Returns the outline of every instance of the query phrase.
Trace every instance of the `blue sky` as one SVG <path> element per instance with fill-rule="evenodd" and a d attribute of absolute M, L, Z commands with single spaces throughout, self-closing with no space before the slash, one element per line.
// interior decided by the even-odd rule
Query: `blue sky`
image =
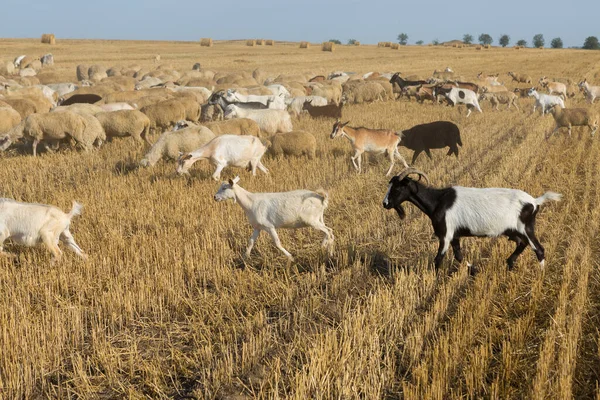
<path fill-rule="evenodd" d="M 3 18 L 0 27 L 0 37 L 21 38 L 39 37 L 43 32 L 52 32 L 59 38 L 174 40 L 194 41 L 202 37 L 217 39 L 267 38 L 295 41 L 306 40 L 318 42 L 330 39 L 338 39 L 345 43 L 350 37 L 365 43 L 395 40 L 400 31 L 409 34 L 409 44 L 422 39 L 426 44 L 436 38 L 442 41 L 462 38 L 464 33 L 471 33 L 476 39 L 482 33 L 491 34 L 495 45 L 503 32 L 511 36 L 511 45 L 521 38 L 531 43 L 534 34 L 543 33 L 548 47 L 552 38 L 561 37 L 565 46 L 581 46 L 587 36 L 600 36 L 600 1 L 547 1 L 539 2 L 507 0 L 502 2 L 451 0 L 425 0 L 410 2 L 386 0 L 361 1 L 355 0 L 306 0 L 298 1 L 250 0 L 246 1 L 232 0 L 171 0 L 124 1 L 110 0 L 99 1 L 47 0 L 3 0 Z"/>

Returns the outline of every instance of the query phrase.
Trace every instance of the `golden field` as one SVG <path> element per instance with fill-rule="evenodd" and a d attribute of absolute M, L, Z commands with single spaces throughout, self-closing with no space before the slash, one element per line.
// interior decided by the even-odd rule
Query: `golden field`
<path fill-rule="evenodd" d="M 403 100 L 347 106 L 343 112 L 350 125 L 400 129 L 435 120 L 450 120 L 460 127 L 463 144 L 459 158 L 445 156 L 446 150 L 433 150 L 433 161 L 422 154 L 416 162 L 436 186 L 517 187 L 537 197 L 549 189 L 563 194 L 563 201 L 544 206 L 537 219 L 537 235 L 546 249 L 546 268 L 541 270 L 531 249 L 525 250 L 511 273 L 504 262 L 515 246 L 505 239 L 462 239 L 464 258 L 477 266 L 476 275 L 451 261 L 451 250 L 437 274 L 432 263 L 438 246 L 428 218 L 410 205 L 404 222 L 381 205 L 387 186 L 385 157 L 372 157 L 360 175 L 351 167 L 351 145 L 344 139 L 329 140 L 332 120 L 294 119 L 294 127 L 314 132 L 318 145 L 316 160 L 263 158 L 270 175 L 226 168 L 223 178 L 241 175 L 240 185 L 253 192 L 327 188 L 331 201 L 324 220 L 337 237 L 331 257 L 320 250 L 321 233 L 313 230 L 279 231 L 282 243 L 297 259 L 290 264 L 263 232 L 249 260 L 240 260 L 252 230 L 238 204 L 213 201 L 218 184 L 209 178 L 213 170 L 207 163 L 197 163 L 190 178 L 176 176 L 174 163 L 162 162 L 150 169 L 134 168 L 147 149 L 131 139 L 116 140 L 93 152 L 67 151 L 34 157 L 10 151 L 0 155 L 1 196 L 69 209 L 74 198 L 85 206 L 83 215 L 74 220 L 70 231 L 90 258 L 83 262 L 67 250 L 59 263 L 51 264 L 49 251 L 6 245 L 5 250 L 19 256 L 14 260 L 0 257 L 0 398 L 82 398 L 315 399 L 600 398 L 600 143 L 583 128 L 574 128 L 571 140 L 564 130 L 546 142 L 544 136 L 555 124 L 550 116 L 531 115 L 532 100 L 520 99 L 521 111 L 492 111 L 488 102 L 466 120 L 465 110 Z M 600 51 L 415 47 L 337 46 L 334 53 L 321 51 L 319 46 L 299 50 L 298 44 L 247 47 L 244 42 L 216 42 L 212 49 L 189 42 L 86 41 L 57 39 L 57 46 L 42 45 L 38 40 L 0 40 L 3 59 L 53 52 L 56 64 L 54 70 L 67 80 L 74 81 L 76 64 L 126 65 L 136 63 L 152 67 L 155 54 L 181 72 L 199 61 L 204 68 L 219 71 L 263 69 L 271 75 L 310 71 L 321 75 L 338 69 L 357 73 L 399 71 L 424 77 L 447 66 L 470 80 L 479 72 L 496 73 L 511 88 L 506 72 L 583 80 L 600 85 Z M 580 94 L 566 105 L 589 107 Z M 410 161 L 411 151 L 399 150 Z"/>

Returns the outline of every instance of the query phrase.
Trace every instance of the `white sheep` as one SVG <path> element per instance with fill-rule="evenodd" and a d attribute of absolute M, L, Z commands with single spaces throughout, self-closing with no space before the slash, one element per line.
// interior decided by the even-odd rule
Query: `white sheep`
<path fill-rule="evenodd" d="M 328 194 L 322 190 L 313 191 L 305 190 L 299 190 L 275 193 L 251 193 L 238 185 L 239 177 L 237 177 L 227 183 L 223 183 L 214 197 L 215 201 L 221 201 L 232 199 L 242 207 L 254 229 L 244 256 L 249 257 L 255 242 L 262 230 L 269 233 L 276 247 L 286 255 L 292 261 L 292 255 L 282 246 L 276 230 L 278 228 L 296 229 L 306 227 L 312 227 L 325 233 L 325 237 L 321 246 L 331 248 L 334 241 L 333 230 L 325 225 L 323 214 L 328 205 Z"/>
<path fill-rule="evenodd" d="M 536 91 L 534 87 L 528 90 L 528 96 L 536 98 L 533 109 L 533 113 L 535 113 L 536 108 L 539 107 L 542 109 L 542 115 L 544 115 L 555 105 L 560 105 L 561 108 L 566 108 L 563 99 L 558 96 L 553 95 L 541 94 Z"/>
<path fill-rule="evenodd" d="M 262 132 L 269 134 L 274 134 L 280 132 L 289 132 L 293 130 L 293 127 L 289 113 L 283 110 L 275 110 L 267 109 L 261 110 L 243 109 L 231 103 L 225 110 L 224 119 L 241 118 L 247 118 L 257 122 Z"/>
<path fill-rule="evenodd" d="M 222 135 L 216 137 L 200 148 L 190 153 L 181 156 L 178 161 L 177 169 L 177 173 L 182 174 L 187 174 L 190 167 L 197 161 L 203 159 L 207 159 L 217 168 L 212 176 L 213 179 L 218 180 L 223 169 L 228 166 L 233 166 L 245 168 L 250 167 L 253 175 L 256 175 L 256 168 L 260 169 L 263 173 L 269 173 L 268 169 L 262 164 L 261 159 L 267 149 L 260 139 L 254 136 L 236 135 Z"/>
<path fill-rule="evenodd" d="M 47 205 L 21 202 L 4 198 L 0 201 L 0 254 L 13 256 L 4 252 L 3 244 L 6 239 L 10 239 L 15 243 L 31 247 L 41 242 L 53 253 L 53 261 L 60 259 L 62 252 L 58 246 L 59 240 L 64 243 L 81 258 L 88 258 L 75 241 L 69 230 L 70 224 L 73 217 L 81 214 L 82 206 L 74 201 L 70 212 L 66 213 L 55 207 Z"/>

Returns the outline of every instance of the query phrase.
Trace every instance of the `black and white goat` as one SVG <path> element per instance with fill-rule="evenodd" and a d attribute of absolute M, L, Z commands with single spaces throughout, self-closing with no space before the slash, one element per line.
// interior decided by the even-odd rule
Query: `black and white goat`
<path fill-rule="evenodd" d="M 455 259 L 461 263 L 463 258 L 460 248 L 460 237 L 470 236 L 487 237 L 507 236 L 509 240 L 516 242 L 516 249 L 507 260 L 508 268 L 512 269 L 518 256 L 530 245 L 543 268 L 545 258 L 544 249 L 534 234 L 535 218 L 541 205 L 549 200 L 558 201 L 561 197 L 559 193 L 547 192 L 536 199 L 522 190 L 502 188 L 475 188 L 455 186 L 441 189 L 429 187 L 418 181 L 411 179 L 408 175 L 415 174 L 422 176 L 428 181 L 427 177 L 424 173 L 410 167 L 391 179 L 383 203 L 385 209 L 395 209 L 402 220 L 406 216 L 401 203 L 408 201 L 414 204 L 431 219 L 435 234 L 439 240 L 439 248 L 434 262 L 436 269 L 440 266 L 450 245 L 452 245 Z"/>

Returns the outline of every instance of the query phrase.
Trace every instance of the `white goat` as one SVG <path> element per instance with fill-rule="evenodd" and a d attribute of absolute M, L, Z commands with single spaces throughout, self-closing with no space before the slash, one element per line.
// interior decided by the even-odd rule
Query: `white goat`
<path fill-rule="evenodd" d="M 181 156 L 178 161 L 177 169 L 177 173 L 182 174 L 187 174 L 190 167 L 197 161 L 203 159 L 207 159 L 217 168 L 212 176 L 213 179 L 218 180 L 223 169 L 229 165 L 244 168 L 249 166 L 252 170 L 252 174 L 256 176 L 256 168 L 260 169 L 263 173 L 269 173 L 268 169 L 262 164 L 261 159 L 268 148 L 257 137 L 241 135 L 222 135 L 216 137 L 200 148 L 190 153 Z"/>
<path fill-rule="evenodd" d="M 279 84 L 271 84 L 266 86 L 266 88 L 270 90 L 273 94 L 275 96 L 279 96 L 277 95 L 283 94 L 284 98 L 287 98 L 291 96 L 290 92 L 283 85 Z"/>
<path fill-rule="evenodd" d="M 581 88 L 581 89 L 585 91 L 586 97 L 586 98 L 589 102 L 593 104 L 595 99 L 595 98 L 600 97 L 600 86 L 590 86 L 586 79 L 585 79 L 577 85 Z"/>
<path fill-rule="evenodd" d="M 482 111 L 477 98 L 477 94 L 472 90 L 461 88 L 453 87 L 450 89 L 435 89 L 445 95 L 448 100 L 452 102 L 452 105 L 461 104 L 466 104 L 468 111 L 466 116 L 468 119 L 473 107 L 481 113 Z M 436 95 L 434 92 L 434 98 Z"/>
<path fill-rule="evenodd" d="M 60 259 L 62 252 L 58 246 L 59 239 L 80 257 L 87 258 L 82 249 L 78 246 L 69 230 L 71 219 L 75 216 L 81 214 L 82 206 L 74 201 L 70 212 L 66 213 L 55 207 L 47 205 L 21 202 L 4 198 L 0 200 L 0 254 L 13 256 L 4 252 L 3 247 L 4 241 L 9 238 L 15 243 L 31 247 L 41 242 L 52 252 L 54 261 Z"/>
<path fill-rule="evenodd" d="M 328 205 L 328 194 L 322 190 L 313 191 L 302 190 L 274 193 L 252 193 L 238 186 L 239 176 L 227 183 L 223 183 L 213 198 L 217 201 L 232 199 L 240 205 L 246 214 L 250 223 L 254 229 L 244 256 L 249 257 L 255 242 L 262 230 L 267 231 L 270 235 L 276 247 L 284 253 L 292 261 L 292 255 L 282 246 L 276 230 L 278 228 L 296 229 L 306 227 L 312 227 L 325 233 L 322 246 L 331 248 L 334 241 L 333 230 L 325 225 L 323 214 Z"/>
<path fill-rule="evenodd" d="M 231 104 L 226 107 L 224 115 L 224 119 L 241 118 L 247 118 L 257 122 L 262 132 L 269 134 L 282 133 L 293 131 L 293 127 L 289 113 L 284 110 L 263 109 L 259 110 L 242 108 L 234 104 Z"/>
<path fill-rule="evenodd" d="M 542 109 L 542 115 L 544 115 L 555 105 L 560 105 L 562 109 L 566 107 L 563 100 L 561 97 L 553 95 L 541 94 L 536 91 L 534 87 L 528 90 L 528 96 L 536 98 L 533 109 L 533 113 L 535 113 L 536 108 L 539 107 Z"/>

